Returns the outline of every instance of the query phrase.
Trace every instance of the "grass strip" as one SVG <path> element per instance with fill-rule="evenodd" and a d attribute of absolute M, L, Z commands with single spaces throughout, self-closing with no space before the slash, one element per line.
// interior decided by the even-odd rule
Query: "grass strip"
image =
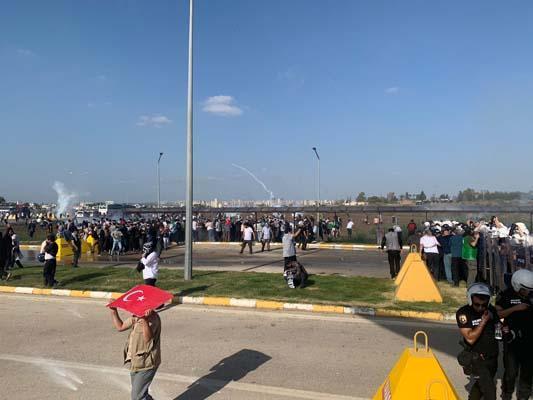
<path fill-rule="evenodd" d="M 191 281 L 183 280 L 183 269 L 161 269 L 157 285 L 161 288 L 170 292 L 177 296 L 205 296 L 243 298 L 314 304 L 333 304 L 337 305 L 381 308 L 399 310 L 442 312 L 455 312 L 464 302 L 465 287 L 454 288 L 445 283 L 439 283 L 444 300 L 443 304 L 433 303 L 424 303 L 398 302 L 394 301 L 394 284 L 390 279 L 363 277 L 351 277 L 324 275 L 311 275 L 305 289 L 289 289 L 281 274 L 250 272 L 215 271 L 195 270 Z M 82 266 L 76 269 L 59 265 L 57 269 L 56 278 L 60 283 L 58 289 L 64 289 L 124 292 L 142 282 L 141 275 L 132 268 Z M 42 266 L 32 266 L 14 270 L 12 278 L 8 282 L 0 281 L 1 285 L 43 288 Z"/>

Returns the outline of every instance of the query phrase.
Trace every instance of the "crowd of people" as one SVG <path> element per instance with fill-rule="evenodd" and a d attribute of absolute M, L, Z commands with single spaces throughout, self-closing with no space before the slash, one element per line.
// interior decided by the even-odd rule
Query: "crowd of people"
<path fill-rule="evenodd" d="M 390 228 L 388 233 L 382 239 L 381 248 L 386 248 L 389 254 L 389 260 L 392 279 L 398 274 L 400 263 L 400 255 L 399 251 L 405 242 L 409 247 L 414 245 L 421 254 L 434 278 L 438 280 L 445 280 L 454 286 L 458 286 L 460 281 L 464 280 L 468 286 L 479 280 L 487 281 L 496 291 L 509 285 L 511 275 L 514 270 L 531 264 L 529 246 L 530 248 L 529 232 L 525 224 L 520 222 L 514 223 L 509 227 L 504 225 L 496 215 L 489 220 L 468 220 L 462 223 L 455 221 L 427 221 L 420 227 L 412 220 L 408 223 L 406 235 L 398 225 Z"/>

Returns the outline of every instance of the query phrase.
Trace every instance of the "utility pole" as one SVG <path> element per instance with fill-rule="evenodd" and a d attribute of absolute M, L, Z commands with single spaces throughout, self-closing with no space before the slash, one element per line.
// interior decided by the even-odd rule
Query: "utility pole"
<path fill-rule="evenodd" d="M 160 201 L 160 161 L 163 155 L 163 152 L 161 152 L 160 151 L 159 156 L 157 163 L 157 199 L 158 215 L 159 217 Z"/>
<path fill-rule="evenodd" d="M 317 167 L 318 165 L 317 174 L 317 214 L 316 218 L 317 234 L 317 240 L 319 236 L 320 222 L 320 214 L 319 210 L 320 204 L 320 158 L 318 154 L 316 146 L 312 148 L 317 158 Z"/>
<path fill-rule="evenodd" d="M 186 215 L 185 230 L 186 228 L 185 243 L 184 272 L 184 280 L 192 280 L 192 222 L 193 200 L 193 0 L 189 0 L 189 36 L 188 59 L 188 89 L 187 112 L 187 163 L 186 196 Z"/>

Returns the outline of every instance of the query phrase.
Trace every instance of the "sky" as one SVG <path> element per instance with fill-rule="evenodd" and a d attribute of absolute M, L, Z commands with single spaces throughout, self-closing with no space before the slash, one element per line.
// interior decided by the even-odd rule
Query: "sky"
<path fill-rule="evenodd" d="M 361 191 L 371 194 L 418 192 L 423 189 L 426 194 L 454 193 L 469 186 L 482 190 L 528 190 L 532 189 L 533 65 L 533 2 L 462 1 L 242 0 L 194 0 L 194 199 L 267 199 L 272 195 L 287 199 L 314 199 L 317 195 L 317 162 L 312 147 L 319 149 L 322 199 L 354 198 Z M 157 159 L 161 151 L 161 201 L 174 201 L 185 198 L 188 32 L 188 0 L 33 1 L 4 2 L 0 16 L 0 126 L 3 166 L 0 170 L 0 195 L 11 201 L 51 201 L 57 198 L 52 184 L 57 180 L 84 201 L 147 202 L 157 200 Z M 253 172 L 266 189 L 243 170 Z"/>

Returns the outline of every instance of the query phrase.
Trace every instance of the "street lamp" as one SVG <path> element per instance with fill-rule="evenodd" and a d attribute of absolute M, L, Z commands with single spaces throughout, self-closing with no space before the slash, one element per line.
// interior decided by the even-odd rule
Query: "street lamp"
<path fill-rule="evenodd" d="M 157 200 L 158 214 L 159 216 L 160 202 L 160 161 L 163 155 L 163 152 L 161 152 L 160 151 L 159 156 L 157 163 L 157 181 L 158 179 L 157 188 L 157 192 L 158 190 L 157 196 Z"/>
<path fill-rule="evenodd" d="M 316 146 L 312 148 L 317 158 L 317 166 L 318 164 L 317 173 L 317 216 L 316 220 L 317 230 L 317 241 L 318 239 L 320 226 L 319 225 L 319 221 L 320 193 L 320 158 L 318 154 Z"/>
<path fill-rule="evenodd" d="M 189 31 L 188 64 L 188 88 L 187 111 L 187 157 L 186 202 L 185 241 L 184 272 L 184 280 L 192 280 L 192 234 L 193 178 L 193 0 L 189 0 Z"/>

